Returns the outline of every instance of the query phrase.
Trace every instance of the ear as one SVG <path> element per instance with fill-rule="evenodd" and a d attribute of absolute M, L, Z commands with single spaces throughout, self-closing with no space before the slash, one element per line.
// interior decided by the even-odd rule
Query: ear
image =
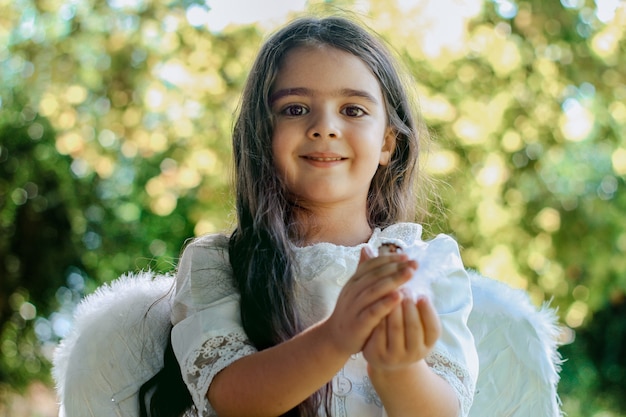
<path fill-rule="evenodd" d="M 396 145 L 396 133 L 391 127 L 387 127 L 383 141 L 379 162 L 379 164 L 384 166 L 389 164 L 394 150 Z"/>

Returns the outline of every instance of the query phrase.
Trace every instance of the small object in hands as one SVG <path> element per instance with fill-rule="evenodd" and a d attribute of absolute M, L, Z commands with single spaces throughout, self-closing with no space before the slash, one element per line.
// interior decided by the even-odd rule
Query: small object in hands
<path fill-rule="evenodd" d="M 383 255 L 387 255 L 395 253 L 402 253 L 403 251 L 401 247 L 393 243 L 386 242 L 388 243 L 384 243 L 379 247 L 378 254 L 379 256 Z"/>
<path fill-rule="evenodd" d="M 404 248 L 396 244 L 389 242 L 385 242 L 380 245 L 378 249 L 378 256 L 382 256 L 400 253 L 406 253 L 409 257 L 418 261 L 419 263 L 419 269 L 414 274 L 412 278 L 401 287 L 402 294 L 406 297 L 412 299 L 415 303 L 419 297 L 424 297 L 431 298 L 430 280 L 427 272 L 426 276 L 424 276 L 423 265 L 421 265 L 426 263 L 422 256 L 420 256 L 422 251 L 414 247 L 410 247 L 405 252 Z"/>

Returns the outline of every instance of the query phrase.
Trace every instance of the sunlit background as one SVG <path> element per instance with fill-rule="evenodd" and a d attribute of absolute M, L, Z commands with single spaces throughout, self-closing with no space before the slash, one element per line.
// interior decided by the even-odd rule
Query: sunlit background
<path fill-rule="evenodd" d="M 626 377 L 626 0 L 505 1 L 487 0 L 254 1 L 250 0 L 179 1 L 119 0 L 0 0 L 0 385 L 0 416 L 51 416 L 56 414 L 49 372 L 52 348 L 72 327 L 72 311 L 79 299 L 127 270 L 173 271 L 186 238 L 229 229 L 233 221 L 230 185 L 230 131 L 242 84 L 261 41 L 278 26 L 300 13 L 352 13 L 388 40 L 413 76 L 422 112 L 434 140 L 425 161 L 427 171 L 435 178 L 437 197 L 431 196 L 434 216 L 425 220 L 428 233 L 452 233 L 462 245 L 465 265 L 528 292 L 537 306 L 548 301 L 557 309 L 563 329 L 561 353 L 566 357 L 559 389 L 567 415 L 605 417 L 626 415 L 626 402 L 622 393 Z"/>

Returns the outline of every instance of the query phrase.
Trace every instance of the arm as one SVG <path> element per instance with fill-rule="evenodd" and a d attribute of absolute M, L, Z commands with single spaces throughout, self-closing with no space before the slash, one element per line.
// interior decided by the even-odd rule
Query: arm
<path fill-rule="evenodd" d="M 300 403 L 332 378 L 345 363 L 351 354 L 361 351 L 368 337 L 381 320 L 401 302 L 401 296 L 397 288 L 410 278 L 416 266 L 415 262 L 407 260 L 406 254 L 370 259 L 363 252 L 356 272 L 340 293 L 336 306 L 330 317 L 289 340 L 266 350 L 239 359 L 218 373 L 209 387 L 207 395 L 211 404 L 219 415 L 273 416 L 282 414 Z"/>
<path fill-rule="evenodd" d="M 421 361 L 405 370 L 401 370 L 385 372 L 370 371 L 370 377 L 381 398 L 389 416 L 450 416 L 457 417 L 459 410 L 458 400 L 455 393 L 445 380 L 432 372 L 425 362 Z"/>
<path fill-rule="evenodd" d="M 402 411 L 414 409 L 411 415 L 427 415 L 432 410 L 428 404 L 442 408 L 433 415 L 447 415 L 449 404 L 457 411 L 450 410 L 451 415 L 467 415 L 471 406 L 478 369 L 478 360 L 472 334 L 467 325 L 467 319 L 472 307 L 472 293 L 467 273 L 462 263 L 456 242 L 448 236 L 440 235 L 425 244 L 419 242 L 419 251 L 426 263 L 421 266 L 414 278 L 428 283 L 433 296 L 419 301 L 415 304 L 405 301 L 402 309 L 395 309 L 374 332 L 364 350 L 364 355 L 368 361 L 370 376 L 390 416 L 403 415 Z M 419 367 L 413 365 L 419 362 L 426 363 L 431 375 L 419 371 Z M 414 246 L 410 243 L 404 253 L 414 253 Z M 437 376 L 440 380 L 431 381 L 430 376 Z M 423 383 L 414 383 L 424 377 Z M 422 392 L 409 391 L 411 387 Z M 449 392 L 455 395 L 451 398 L 447 396 Z M 394 372 L 402 369 L 407 373 Z"/>
<path fill-rule="evenodd" d="M 240 415 L 253 416 L 278 416 L 293 408 L 312 394 L 334 376 L 349 358 L 349 354 L 338 349 L 332 341 L 325 325 L 321 323 L 310 328 L 286 342 L 237 360 L 217 374 L 210 386 L 207 396 L 212 406 L 220 416 Z"/>
<path fill-rule="evenodd" d="M 428 299 L 422 298 L 414 305 L 411 298 L 407 296 L 374 331 L 364 350 L 364 354 L 368 360 L 368 370 L 372 383 L 380 397 L 390 417 L 411 416 L 457 416 L 459 412 L 459 404 L 455 392 L 448 383 L 429 368 L 424 359 L 432 349 L 441 332 L 437 314 Z"/>

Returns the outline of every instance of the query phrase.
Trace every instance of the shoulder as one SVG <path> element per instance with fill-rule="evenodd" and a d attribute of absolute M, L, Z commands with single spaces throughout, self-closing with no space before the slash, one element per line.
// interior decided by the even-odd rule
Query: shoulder
<path fill-rule="evenodd" d="M 215 234 L 194 239 L 185 247 L 177 269 L 177 300 L 181 297 L 189 297 L 197 302 L 206 302 L 234 292 L 234 287 L 232 279 L 232 271 L 228 254 L 228 236 Z"/>
<path fill-rule="evenodd" d="M 215 250 L 222 251 L 228 249 L 229 241 L 228 235 L 220 234 L 211 234 L 191 239 L 186 242 L 185 251 L 189 249 L 194 250 L 194 249 Z"/>
<path fill-rule="evenodd" d="M 188 268 L 197 269 L 196 267 L 206 266 L 218 264 L 228 264 L 228 248 L 229 240 L 227 236 L 220 234 L 212 234 L 189 240 L 184 248 L 178 270 Z"/>

